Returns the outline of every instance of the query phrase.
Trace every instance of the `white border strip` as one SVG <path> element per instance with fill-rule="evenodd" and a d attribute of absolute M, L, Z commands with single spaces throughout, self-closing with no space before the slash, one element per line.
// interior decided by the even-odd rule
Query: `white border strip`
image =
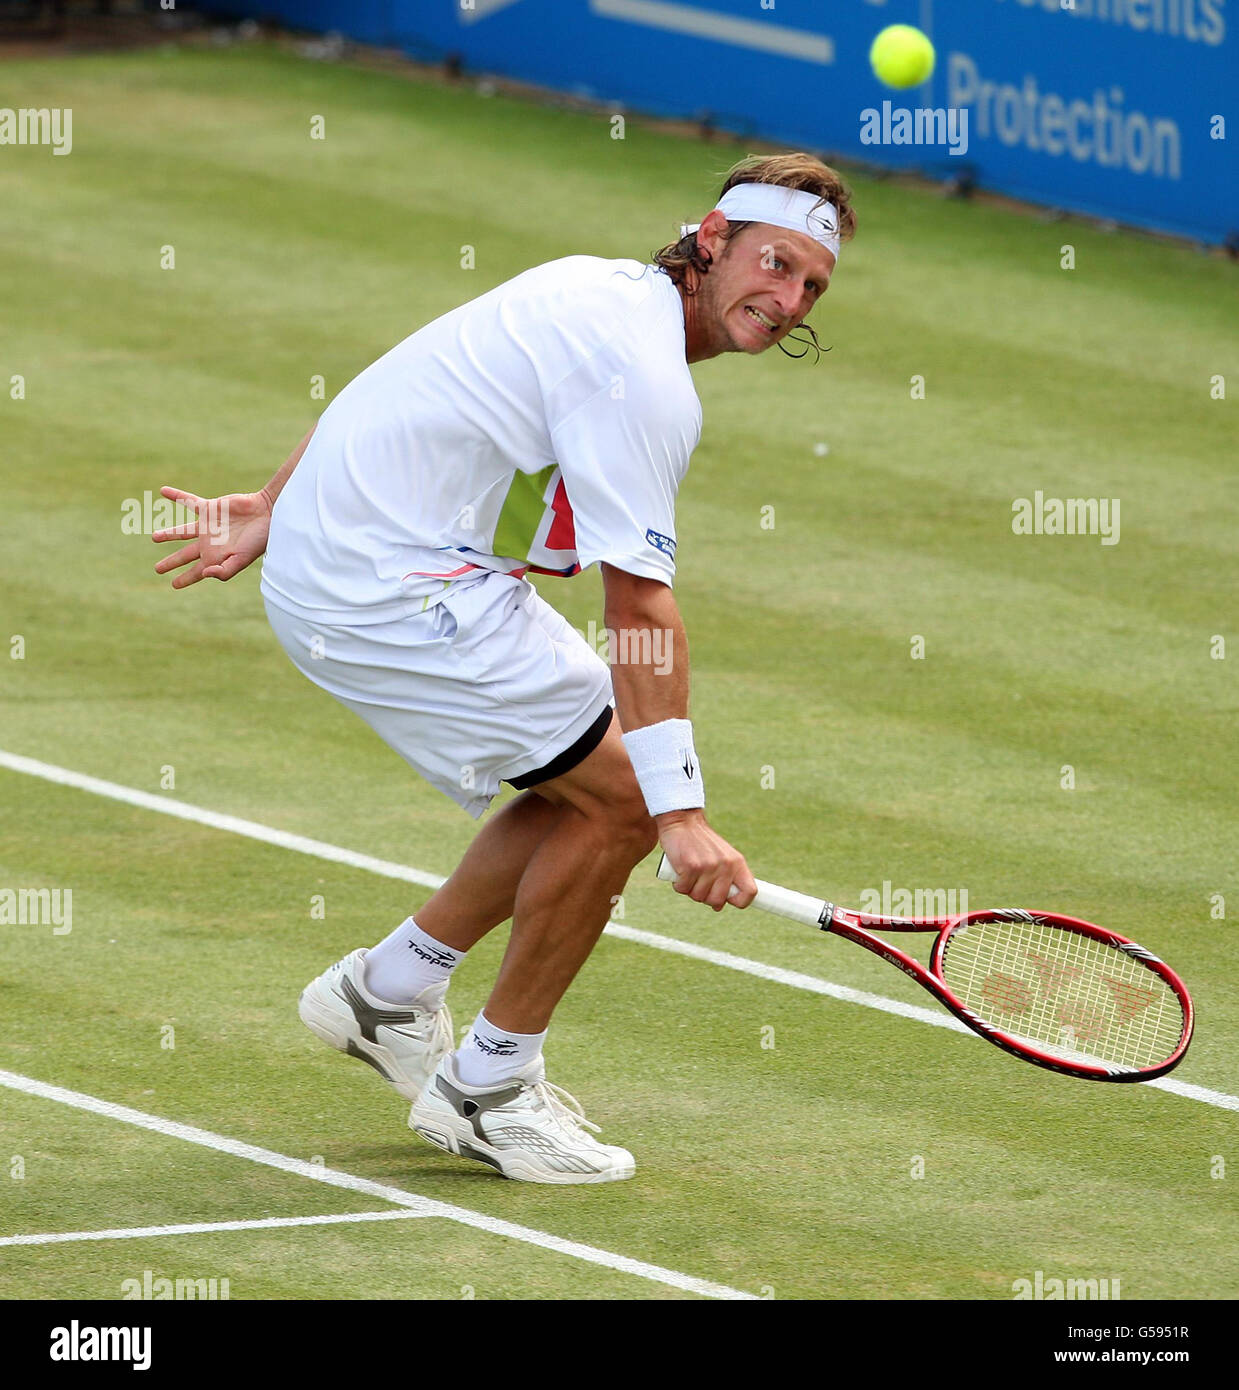
<path fill-rule="evenodd" d="M 246 837 L 383 876 L 435 889 L 446 881 L 443 877 L 319 841 L 89 776 L 0 749 L 0 767 Z M 614 923 L 607 925 L 606 933 L 635 943 L 696 959 L 755 977 L 950 1030 L 977 1037 L 949 1015 L 738 956 Z M 1224 1110 L 1239 1111 L 1239 1096 L 1165 1077 L 1139 1084 L 1140 1088 L 1154 1088 Z"/>
<path fill-rule="evenodd" d="M 457 18 L 459 23 L 469 25 L 488 17 L 518 2 L 518 0 L 474 0 L 471 8 L 466 8 L 457 0 Z"/>
<path fill-rule="evenodd" d="M 429 1213 L 410 1209 L 389 1211 L 194 1223 L 75 1232 L 30 1234 L 0 1237 L 0 1247 L 40 1245 L 75 1242 L 150 1238 L 227 1231 L 250 1230 L 425 1218 Z"/>
<path fill-rule="evenodd" d="M 22 1093 L 63 1104 L 333 1186 L 385 1200 L 406 1209 L 413 1215 L 444 1218 L 495 1235 L 502 1236 L 619 1272 L 708 1297 L 731 1300 L 757 1300 L 758 1296 L 483 1214 L 432 1199 L 339 1170 L 295 1158 L 224 1136 L 0 1069 L 0 1084 Z"/>
<path fill-rule="evenodd" d="M 754 21 L 665 0 L 590 0 L 590 11 L 605 18 L 631 23 L 825 65 L 835 61 L 834 41 L 826 35 L 761 21 Z"/>

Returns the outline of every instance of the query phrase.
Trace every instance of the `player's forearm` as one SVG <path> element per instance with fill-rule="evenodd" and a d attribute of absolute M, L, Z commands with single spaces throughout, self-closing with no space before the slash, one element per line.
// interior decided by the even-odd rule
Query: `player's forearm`
<path fill-rule="evenodd" d="M 302 457 L 315 431 L 316 425 L 310 429 L 290 456 L 261 491 L 272 509 L 277 498 Z"/>
<path fill-rule="evenodd" d="M 672 590 L 664 582 L 624 572 L 604 562 L 603 573 L 613 686 L 626 748 L 649 813 L 657 822 L 660 834 L 677 839 L 674 862 L 681 868 L 690 860 L 691 843 L 700 846 L 702 836 L 716 838 L 703 819 L 704 792 L 688 717 L 689 667 L 687 638 Z"/>
<path fill-rule="evenodd" d="M 636 609 L 607 605 L 606 621 L 613 686 L 621 728 L 626 732 L 671 719 L 687 719 L 690 681 L 687 637 L 671 589 L 660 585 L 658 594 Z"/>

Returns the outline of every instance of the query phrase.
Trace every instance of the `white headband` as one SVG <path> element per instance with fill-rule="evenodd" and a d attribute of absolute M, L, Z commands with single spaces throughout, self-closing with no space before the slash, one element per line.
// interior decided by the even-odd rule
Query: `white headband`
<path fill-rule="evenodd" d="M 771 184 L 749 182 L 736 185 L 721 198 L 715 210 L 722 212 L 730 222 L 753 221 L 786 228 L 809 236 L 832 253 L 838 259 L 840 244 L 837 209 L 829 202 L 823 203 L 818 195 Z M 697 230 L 700 224 L 684 226 L 682 235 Z"/>

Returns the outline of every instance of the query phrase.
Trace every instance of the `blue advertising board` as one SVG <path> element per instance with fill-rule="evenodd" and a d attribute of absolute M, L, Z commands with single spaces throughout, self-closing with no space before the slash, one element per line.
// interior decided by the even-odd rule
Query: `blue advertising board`
<path fill-rule="evenodd" d="M 265 0 L 249 8 L 238 0 L 205 0 L 202 9 L 276 16 L 289 24 L 397 46 L 420 58 L 458 57 L 466 69 L 516 78 L 657 115 L 700 119 L 737 133 L 946 178 L 964 174 L 979 186 L 1056 207 L 1217 243 L 1239 236 L 1239 128 L 1233 120 L 1239 61 L 1227 0 L 716 0 Z M 873 36 L 889 23 L 912 23 L 929 33 L 938 51 L 935 71 L 922 87 L 897 92 L 878 83 L 867 61 Z"/>

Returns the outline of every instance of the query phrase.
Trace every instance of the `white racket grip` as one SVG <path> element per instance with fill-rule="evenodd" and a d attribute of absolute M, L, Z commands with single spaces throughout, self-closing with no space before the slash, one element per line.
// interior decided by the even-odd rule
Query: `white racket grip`
<path fill-rule="evenodd" d="M 758 893 L 751 905 L 764 911 L 815 927 L 821 926 L 823 918 L 833 906 L 826 901 L 757 879 Z M 678 876 L 664 853 L 658 865 L 657 878 L 667 882 L 674 882 Z"/>

